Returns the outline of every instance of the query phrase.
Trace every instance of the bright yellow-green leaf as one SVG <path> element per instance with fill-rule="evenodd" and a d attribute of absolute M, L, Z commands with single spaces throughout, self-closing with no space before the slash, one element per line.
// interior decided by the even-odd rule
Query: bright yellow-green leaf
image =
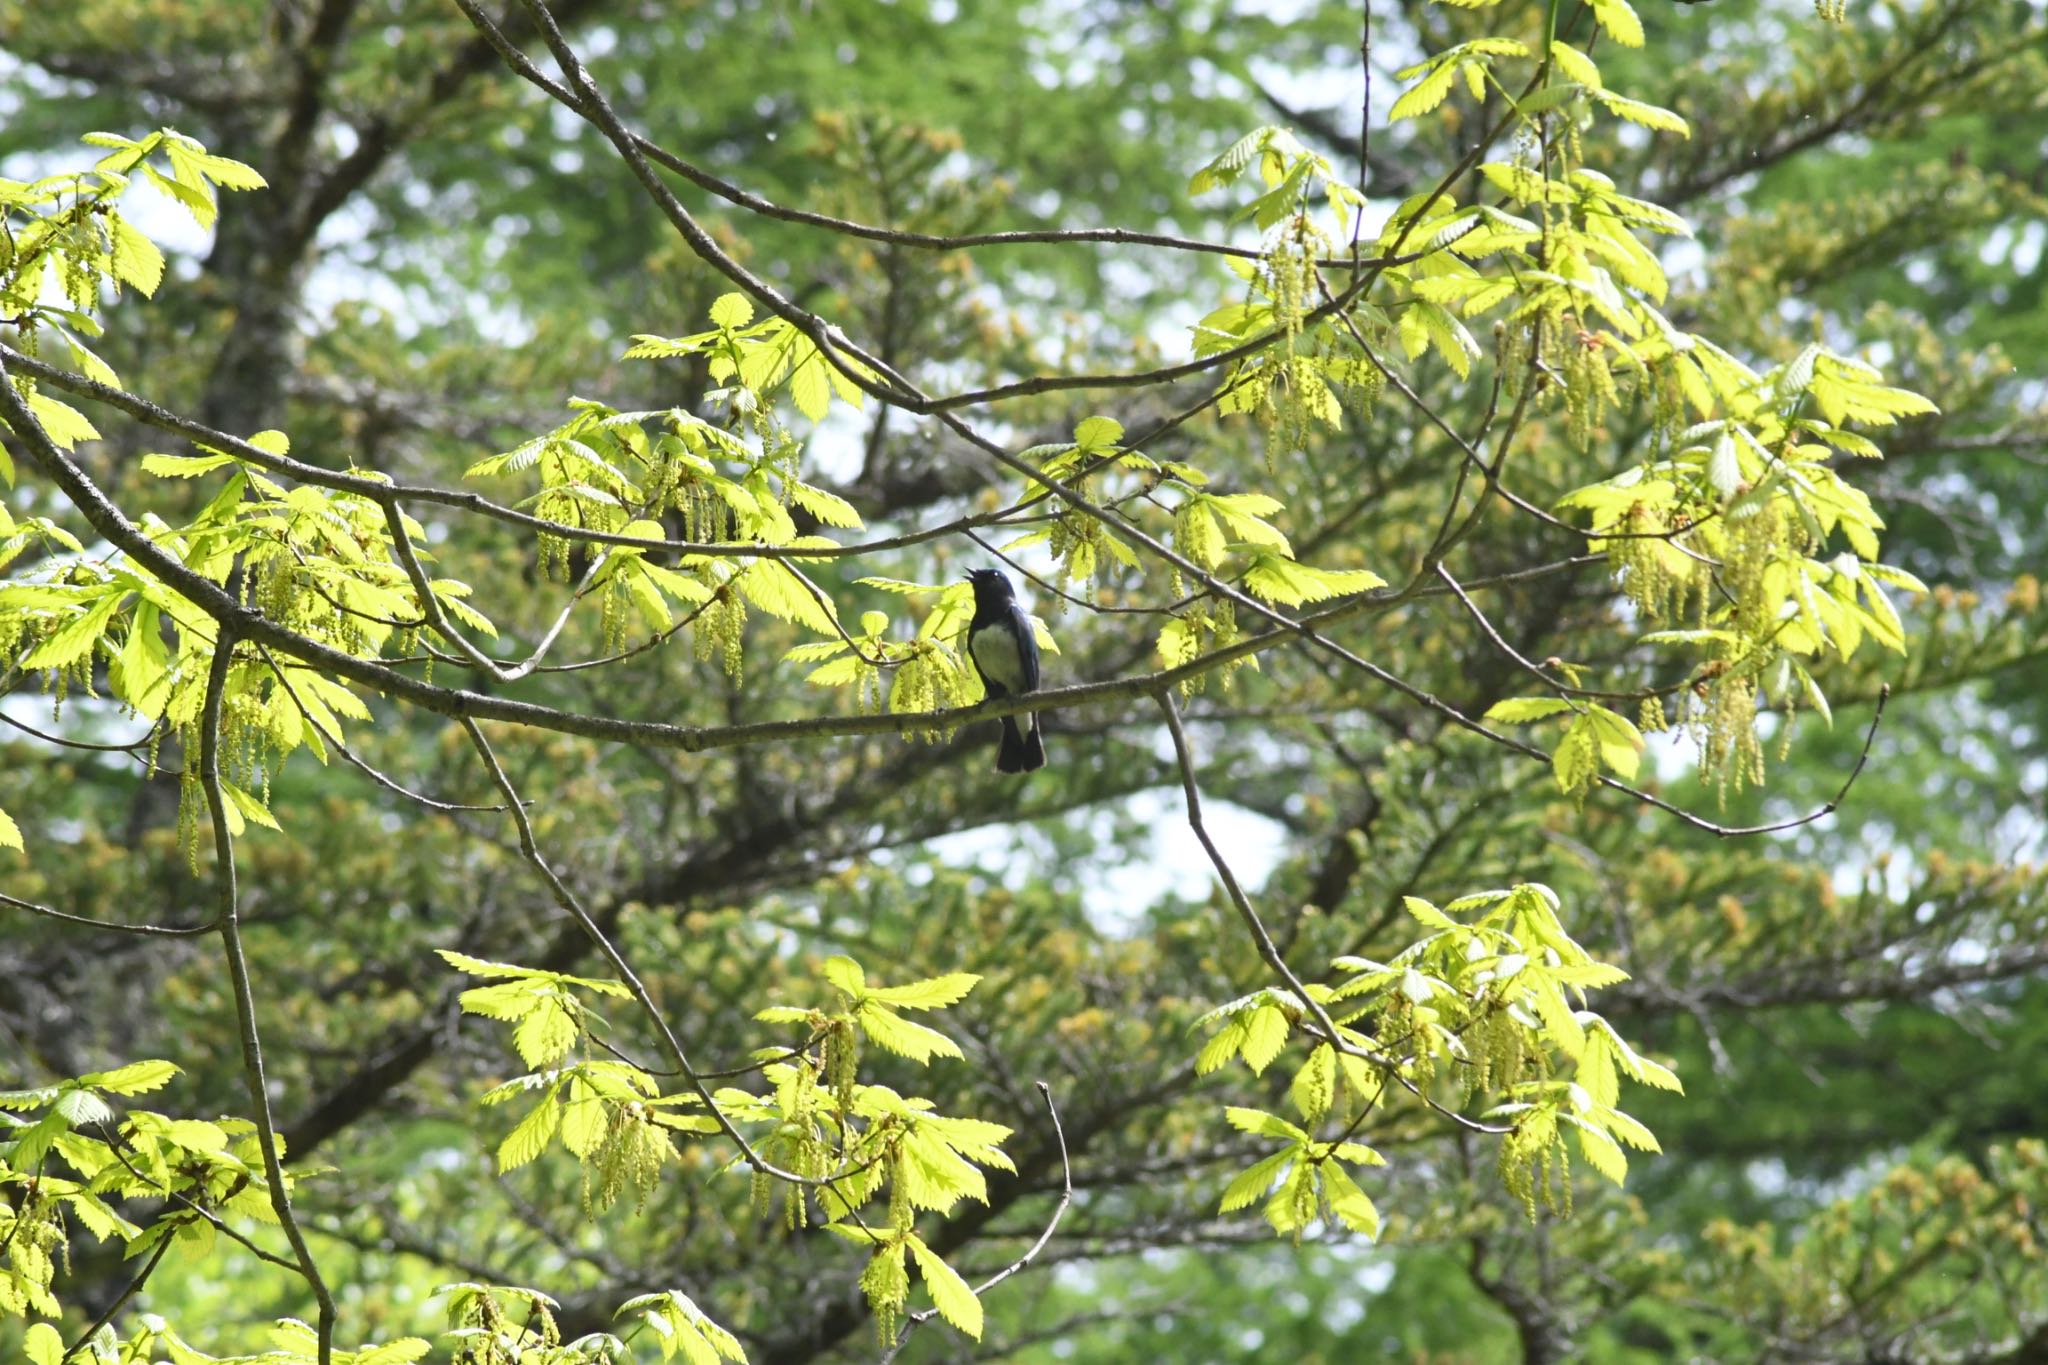
<path fill-rule="evenodd" d="M 554 1094 L 550 1092 L 512 1131 L 499 1146 L 496 1156 L 500 1174 L 526 1165 L 539 1156 L 556 1133 L 561 1117 L 561 1111 Z"/>
<path fill-rule="evenodd" d="M 972 1289 L 964 1279 L 913 1234 L 904 1238 L 941 1316 L 949 1323 L 976 1340 L 981 1339 L 984 1323 L 983 1309 Z"/>
<path fill-rule="evenodd" d="M 1590 0 L 1597 22 L 1615 41 L 1626 47 L 1639 48 L 1644 44 L 1644 32 L 1639 18 L 1626 0 Z"/>
<path fill-rule="evenodd" d="M 30 1365 L 60 1365 L 66 1344 L 55 1328 L 47 1322 L 36 1322 L 27 1328 L 23 1341 L 24 1350 Z"/>
<path fill-rule="evenodd" d="M 754 305 L 744 294 L 733 292 L 719 296 L 712 305 L 709 314 L 713 323 L 723 328 L 734 329 L 746 326 L 754 317 Z"/>
<path fill-rule="evenodd" d="M 180 1068 L 171 1062 L 163 1060 L 146 1060 L 125 1065 L 108 1071 L 92 1073 L 79 1077 L 81 1083 L 121 1095 L 135 1095 L 159 1089 L 180 1072 Z"/>
<path fill-rule="evenodd" d="M 926 1064 L 935 1056 L 963 1057 L 958 1045 L 942 1033 L 905 1019 L 889 1010 L 870 1002 L 862 1005 L 855 1017 L 865 1035 L 877 1045 L 890 1052 Z"/>
<path fill-rule="evenodd" d="M 898 1008 L 926 1010 L 949 1006 L 964 998 L 982 978 L 973 973 L 954 973 L 896 987 L 870 987 L 867 998 Z"/>
<path fill-rule="evenodd" d="M 73 449 L 79 441 L 100 439 L 100 433 L 84 415 L 64 402 L 39 391 L 25 395 L 27 406 L 53 443 L 66 450 Z"/>
<path fill-rule="evenodd" d="M 1285 1012 L 1270 1001 L 1255 1008 L 1247 1020 L 1247 1032 L 1241 1054 L 1254 1073 L 1262 1073 L 1284 1046 L 1290 1030 L 1290 1022 Z"/>

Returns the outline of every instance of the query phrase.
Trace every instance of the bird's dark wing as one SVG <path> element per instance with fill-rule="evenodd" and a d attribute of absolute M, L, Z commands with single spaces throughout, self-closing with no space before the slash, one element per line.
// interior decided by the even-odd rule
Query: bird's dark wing
<path fill-rule="evenodd" d="M 1040 651 L 1030 619 L 1020 606 L 1013 603 L 1010 609 L 1011 626 L 1016 635 L 1022 684 L 1020 690 L 1025 692 L 1036 691 L 1040 682 Z"/>

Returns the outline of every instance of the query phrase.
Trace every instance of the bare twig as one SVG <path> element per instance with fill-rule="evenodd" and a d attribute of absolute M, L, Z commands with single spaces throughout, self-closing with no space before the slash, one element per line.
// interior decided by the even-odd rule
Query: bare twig
<path fill-rule="evenodd" d="M 157 937 L 193 937 L 211 932 L 218 927 L 217 921 L 186 927 L 115 923 L 72 914 L 0 893 L 0 904 L 25 911 L 54 920 L 102 931 Z"/>
<path fill-rule="evenodd" d="M 92 1338 L 108 1325 L 142 1288 L 153 1274 L 175 1241 L 174 1237 L 166 1236 L 161 1238 L 147 1260 L 137 1273 L 94 1321 L 63 1354 L 60 1360 L 69 1361 L 78 1358 Z"/>
<path fill-rule="evenodd" d="M 215 641 L 200 721 L 199 774 L 213 828 L 220 906 L 218 920 L 233 990 L 245 1080 L 263 1161 L 269 1201 L 293 1249 L 299 1273 L 313 1292 L 318 1308 L 317 1338 L 319 1365 L 330 1365 L 336 1314 L 334 1300 L 315 1262 L 293 1210 L 272 1115 L 250 973 L 241 938 L 234 848 L 219 764 L 221 713 L 237 637 L 223 626 Z M 11 393 L 11 386 L 0 376 L 0 389 Z"/>

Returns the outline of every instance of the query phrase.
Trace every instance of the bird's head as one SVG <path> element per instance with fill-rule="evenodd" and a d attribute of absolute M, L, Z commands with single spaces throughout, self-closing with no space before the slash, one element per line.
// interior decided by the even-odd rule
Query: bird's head
<path fill-rule="evenodd" d="M 990 568 L 969 570 L 965 575 L 966 579 L 972 586 L 977 602 L 1000 602 L 1014 600 L 1014 589 L 1009 579 L 1001 570 Z"/>

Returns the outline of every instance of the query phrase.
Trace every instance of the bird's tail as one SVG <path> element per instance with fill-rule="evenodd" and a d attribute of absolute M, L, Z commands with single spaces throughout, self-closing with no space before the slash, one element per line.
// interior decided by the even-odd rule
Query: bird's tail
<path fill-rule="evenodd" d="M 1037 715 L 1030 716 L 1028 730 L 1020 731 L 1014 717 L 1002 717 L 1002 736 L 995 769 L 1000 773 L 1020 773 L 1034 771 L 1045 765 L 1046 757 Z"/>

